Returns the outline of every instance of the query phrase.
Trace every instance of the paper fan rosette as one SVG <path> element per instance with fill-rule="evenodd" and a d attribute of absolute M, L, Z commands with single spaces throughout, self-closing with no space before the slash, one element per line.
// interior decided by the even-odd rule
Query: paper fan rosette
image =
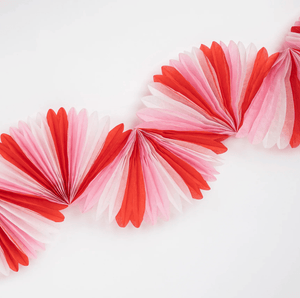
<path fill-rule="evenodd" d="M 140 126 L 164 129 L 199 131 L 204 131 L 221 134 L 235 135 L 243 124 L 246 113 L 278 56 L 278 53 L 269 57 L 265 47 L 258 51 L 252 43 L 246 50 L 242 43 L 237 44 L 230 42 L 228 46 L 222 43 L 213 42 L 210 48 L 204 45 L 199 48 L 194 48 L 191 53 L 184 53 L 179 55 L 179 61 L 171 60 L 169 66 L 162 66 L 162 75 L 154 75 L 154 82 L 149 85 L 151 95 L 142 99 L 147 108 L 139 111 L 138 115 L 143 121 L 147 121 Z"/>
<path fill-rule="evenodd" d="M 227 149 L 221 142 L 229 136 L 198 132 L 165 131 L 153 129 L 135 129 L 128 132 L 127 142 L 120 148 L 119 153 L 111 164 L 100 173 L 87 188 L 84 207 L 84 212 L 97 203 L 97 213 L 99 217 L 105 210 L 108 210 L 110 220 L 116 219 L 119 226 L 124 227 L 131 221 L 135 227 L 139 227 L 145 217 L 154 224 L 159 214 L 165 219 L 169 219 L 170 204 L 181 210 L 181 198 L 189 202 L 192 198 L 201 200 L 202 196 L 200 189 L 209 190 L 207 182 L 215 180 L 214 175 L 217 173 L 213 166 L 218 163 L 217 154 L 224 153 Z"/>
<path fill-rule="evenodd" d="M 28 257 L 36 257 L 35 251 L 43 247 L 49 232 L 53 231 L 50 222 L 62 222 L 64 218 L 60 211 L 77 200 L 97 174 L 110 163 L 119 152 L 120 144 L 124 141 L 122 125 L 109 132 L 108 116 L 99 120 L 96 113 L 89 116 L 84 109 L 78 114 L 72 108 L 67 115 L 65 109 L 60 109 L 57 114 L 50 109 L 46 117 L 39 115 L 36 120 L 29 119 L 28 123 L 20 122 L 18 128 L 10 128 L 10 134 L 1 134 L 0 155 L 0 272 L 8 274 L 10 270 L 18 271 L 18 264 L 28 265 Z"/>

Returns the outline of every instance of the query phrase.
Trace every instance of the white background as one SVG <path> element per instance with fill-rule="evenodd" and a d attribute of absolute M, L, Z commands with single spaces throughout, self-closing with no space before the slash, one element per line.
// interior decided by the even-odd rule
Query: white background
<path fill-rule="evenodd" d="M 183 214 L 173 213 L 169 222 L 160 221 L 154 226 L 143 224 L 139 230 L 129 226 L 122 230 L 115 223 L 109 224 L 105 218 L 97 223 L 94 219 L 94 210 L 82 215 L 76 206 L 64 211 L 67 220 L 59 226 L 60 231 L 31 264 L 8 277 L 0 277 L 0 298 L 21 297 L 119 297 L 142 298 L 147 297 L 253 298 L 300 298 L 300 148 L 280 151 L 275 148 L 269 150 L 249 144 L 247 140 L 230 139 L 225 142 L 229 150 L 223 157 L 224 165 L 218 168 L 220 174 L 216 182 L 210 184 L 212 190 L 204 193 L 204 199 L 185 206 Z M 2 1 L 0 6 L 0 131 L 6 132 L 19 121 L 51 108 L 58 109 L 61 105 L 68 109 L 72 106 L 111 115 L 113 125 L 123 121 L 128 129 L 137 123 L 135 112 L 141 107 L 140 98 L 148 94 L 147 85 L 162 66 L 182 52 L 202 43 L 209 45 L 213 41 L 240 41 L 247 45 L 252 41 L 259 48 L 265 45 L 271 54 L 278 49 L 285 34 L 300 15 L 300 1 L 284 0 L 171 1 L 166 0 L 134 1 L 78 0 Z"/>

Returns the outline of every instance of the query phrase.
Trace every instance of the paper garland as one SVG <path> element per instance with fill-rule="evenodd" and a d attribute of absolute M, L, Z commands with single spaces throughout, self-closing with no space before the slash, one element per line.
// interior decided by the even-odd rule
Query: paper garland
<path fill-rule="evenodd" d="M 230 136 L 243 137 L 247 136 L 252 143 L 262 142 L 266 148 L 276 145 L 280 148 L 300 146 L 300 21 L 298 21 L 288 34 L 282 51 L 269 56 L 265 48 L 258 50 L 251 44 L 247 49 L 240 43 L 230 42 L 228 46 L 214 42 L 210 48 L 203 45 L 179 56 L 179 61 L 171 60 L 169 66 L 163 66 L 161 75 L 154 76 L 154 81 L 149 87 L 151 95 L 143 99 L 147 109 L 139 110 L 138 115 L 144 122 L 132 130 L 124 131 L 124 124 L 119 125 L 110 130 L 108 117 L 99 119 L 96 113 L 90 115 L 84 110 L 77 113 L 73 107 L 68 113 L 62 108 L 56 113 L 50 109 L 46 116 L 40 115 L 26 123 L 20 122 L 17 128 L 10 128 L 10 134 L 1 134 L 0 153 L 0 272 L 6 275 L 12 270 L 18 272 L 19 264 L 27 266 L 30 258 L 36 257 L 36 251 L 43 249 L 49 235 L 54 232 L 53 222 L 60 222 L 65 219 L 60 211 L 75 202 L 80 202 L 84 213 L 97 204 L 97 217 L 106 214 L 111 222 L 114 218 L 120 227 L 126 227 L 130 221 L 137 228 L 145 219 L 154 224 L 159 215 L 168 221 L 171 205 L 180 210 L 183 200 L 202 199 L 201 190 L 210 190 L 207 182 L 215 180 L 217 172 L 213 167 L 218 164 L 217 155 L 228 150 L 221 142 Z"/>

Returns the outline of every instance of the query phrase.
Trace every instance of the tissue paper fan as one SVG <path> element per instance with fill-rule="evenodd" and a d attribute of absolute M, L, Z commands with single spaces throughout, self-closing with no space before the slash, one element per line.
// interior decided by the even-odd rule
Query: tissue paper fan
<path fill-rule="evenodd" d="M 10 135 L 1 134 L 0 152 L 1 156 L 0 163 L 3 169 L 0 173 L 0 188 L 29 195 L 37 195 L 49 201 L 67 205 L 75 201 L 84 191 L 88 185 L 106 164 L 102 164 L 105 158 L 108 164 L 119 152 L 114 150 L 123 139 L 122 124 L 109 132 L 109 118 L 105 117 L 99 120 L 95 112 L 89 118 L 85 109 L 77 114 L 73 108 L 67 113 L 62 107 L 56 114 L 53 110 L 49 110 L 46 117 L 38 115 L 36 122 L 30 119 L 28 123 L 20 122 L 18 128 L 10 128 Z"/>
<path fill-rule="evenodd" d="M 28 123 L 20 122 L 17 128 L 10 128 L 10 135 L 2 134 L 0 147 L 0 272 L 7 274 L 11 270 L 18 271 L 18 264 L 28 265 L 28 257 L 34 257 L 36 249 L 42 248 L 46 238 L 41 236 L 48 233 L 50 221 L 58 222 L 63 221 L 64 217 L 59 210 L 63 209 L 79 198 L 89 184 L 103 168 L 107 166 L 121 150 L 120 144 L 124 143 L 123 125 L 118 126 L 109 132 L 108 116 L 99 120 L 96 113 L 88 117 L 85 109 L 77 114 L 73 108 L 67 113 L 62 107 L 57 114 L 50 109 L 46 117 L 39 115 L 36 120 L 29 119 Z"/>
<path fill-rule="evenodd" d="M 213 166 L 217 161 L 216 155 L 227 151 L 226 147 L 220 142 L 228 136 L 199 132 L 185 132 L 149 129 L 134 129 L 130 134 L 126 143 L 114 161 L 99 174 L 86 190 L 86 195 L 84 209 L 86 211 L 98 202 L 98 216 L 108 209 L 110 221 L 115 218 L 119 226 L 125 227 L 130 220 L 135 227 L 139 227 L 145 216 L 154 224 L 159 213 L 167 220 L 169 216 L 169 207 L 170 203 L 180 210 L 181 206 L 181 198 L 188 201 L 192 198 L 201 199 L 202 195 L 200 189 L 206 190 L 210 189 L 206 181 L 213 181 L 216 171 Z"/>
<path fill-rule="evenodd" d="M 257 52 L 256 48 L 252 45 L 245 49 L 243 45 L 232 42 L 227 46 L 213 42 L 211 48 L 201 45 L 200 49 L 195 47 L 191 53 L 179 54 L 179 61 L 171 60 L 169 66 L 163 66 L 161 75 L 154 76 L 154 82 L 149 87 L 152 96 L 145 97 L 143 101 L 147 108 L 138 112 L 138 117 L 150 123 L 143 123 L 141 127 L 153 127 L 163 129 L 207 131 L 215 133 L 232 135 L 236 133 L 243 123 L 244 115 L 277 57 L 278 53 L 269 57 L 265 47 Z"/>
<path fill-rule="evenodd" d="M 300 20 L 291 28 L 291 32 L 286 37 L 284 46 L 284 50 L 280 52 L 278 58 L 268 74 L 259 91 L 255 99 L 254 99 L 245 115 L 245 120 L 243 125 L 237 135 L 237 137 L 243 137 L 247 135 L 249 139 L 252 143 L 258 143 L 263 141 L 265 147 L 271 147 L 277 143 L 279 148 L 284 148 L 290 144 L 292 148 L 299 146 L 300 142 L 300 49 Z"/>

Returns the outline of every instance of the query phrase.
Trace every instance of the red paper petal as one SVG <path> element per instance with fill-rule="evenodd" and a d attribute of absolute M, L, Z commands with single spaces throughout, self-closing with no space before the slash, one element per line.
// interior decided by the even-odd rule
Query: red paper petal
<path fill-rule="evenodd" d="M 144 216 L 145 208 L 145 197 L 146 199 L 144 180 L 143 175 L 140 158 L 140 154 L 138 142 L 137 140 L 134 145 L 133 151 L 130 160 L 129 169 L 126 188 L 124 197 L 121 208 L 119 212 L 116 217 L 116 220 L 120 227 L 125 227 L 130 220 L 135 227 L 140 226 Z"/>
<path fill-rule="evenodd" d="M 163 136 L 163 137 L 175 140 L 179 140 L 184 141 L 202 146 L 209 149 L 218 154 L 225 153 L 227 150 L 226 146 L 219 142 L 223 141 L 229 137 L 229 136 L 203 132 L 187 131 L 182 132 L 182 131 L 163 130 L 151 129 L 143 129 L 144 131 L 149 132 Z"/>
<path fill-rule="evenodd" d="M 209 60 L 213 67 L 216 73 L 221 91 L 221 97 L 223 101 L 224 106 L 231 116 L 234 122 L 236 128 L 236 122 L 232 108 L 231 103 L 231 94 L 230 90 L 231 86 L 230 79 L 230 71 L 223 50 L 219 44 L 214 41 L 210 49 L 202 44 L 200 48 L 204 53 Z"/>
<path fill-rule="evenodd" d="M 21 250 L 6 234 L 2 229 L 0 226 L 0 245 L 4 253 L 7 262 L 9 266 L 12 270 L 17 272 L 19 269 L 19 264 L 26 266 L 30 263 L 29 262 L 28 258 Z"/>
<path fill-rule="evenodd" d="M 51 202 L 43 198 L 35 196 L 17 193 L 12 192 L 0 189 L 0 200 L 2 200 L 31 210 L 55 222 L 62 222 L 65 216 L 58 211 L 67 208 L 67 205 L 60 204 Z"/>
<path fill-rule="evenodd" d="M 298 33 L 300 33 L 300 26 L 294 26 L 291 28 L 291 32 Z"/>
<path fill-rule="evenodd" d="M 68 120 L 66 111 L 61 107 L 56 115 L 52 109 L 50 109 L 47 114 L 47 120 L 51 133 L 54 143 L 62 175 L 64 183 L 64 187 L 66 195 L 69 199 L 69 176 L 68 153 Z"/>
<path fill-rule="evenodd" d="M 290 142 L 291 147 L 294 148 L 298 147 L 300 144 L 300 82 L 297 75 L 297 68 L 294 59 L 293 55 L 292 57 L 292 67 L 290 79 L 293 96 L 295 115 L 293 133 Z"/>

